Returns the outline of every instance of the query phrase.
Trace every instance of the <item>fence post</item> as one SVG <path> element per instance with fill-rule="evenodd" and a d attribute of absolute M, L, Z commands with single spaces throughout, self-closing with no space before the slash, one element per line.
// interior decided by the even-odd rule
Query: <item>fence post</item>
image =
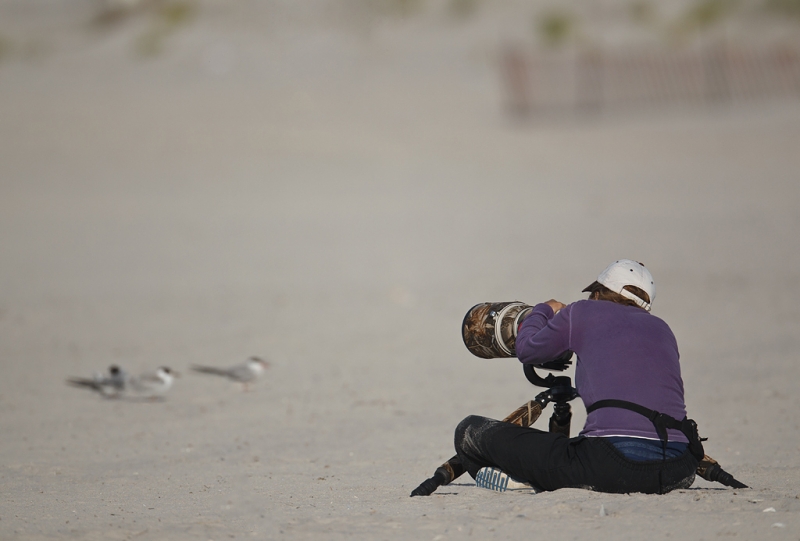
<path fill-rule="evenodd" d="M 523 51 L 517 45 L 506 45 L 503 50 L 501 60 L 501 65 L 507 96 L 507 107 L 512 116 L 525 117 L 530 114 L 532 106 L 532 96 L 530 80 L 530 66 Z"/>
<path fill-rule="evenodd" d="M 703 68 L 705 88 L 705 97 L 707 102 L 718 102 L 728 100 L 730 96 L 729 72 L 727 48 L 718 44 L 705 48 L 703 55 Z"/>
<path fill-rule="evenodd" d="M 604 68 L 603 55 L 601 49 L 587 49 L 580 52 L 577 59 L 577 64 L 578 70 L 575 78 L 577 87 L 576 92 L 577 103 L 578 109 L 584 112 L 591 112 L 595 113 L 601 110 L 604 104 Z"/>

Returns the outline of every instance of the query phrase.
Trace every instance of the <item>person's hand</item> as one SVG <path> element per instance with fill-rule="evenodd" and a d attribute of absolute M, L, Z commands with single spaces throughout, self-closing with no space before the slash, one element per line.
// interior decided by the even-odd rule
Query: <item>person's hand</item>
<path fill-rule="evenodd" d="M 554 311 L 554 315 L 560 311 L 561 309 L 565 308 L 566 305 L 554 299 L 552 299 L 548 301 L 547 300 L 545 304 L 549 305 L 553 310 Z"/>

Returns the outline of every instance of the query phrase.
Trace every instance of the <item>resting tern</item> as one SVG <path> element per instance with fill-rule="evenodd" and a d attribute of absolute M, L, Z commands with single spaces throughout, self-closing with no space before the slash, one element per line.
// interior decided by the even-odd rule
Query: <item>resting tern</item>
<path fill-rule="evenodd" d="M 243 384 L 243 390 L 248 390 L 248 383 L 253 382 L 262 375 L 264 371 L 269 365 L 267 361 L 255 356 L 251 356 L 244 362 L 240 364 L 225 368 L 194 365 L 191 368 L 197 372 L 222 376 Z"/>
<path fill-rule="evenodd" d="M 178 374 L 167 367 L 160 367 L 153 373 L 146 373 L 136 377 L 130 377 L 128 380 L 128 386 L 130 390 L 143 397 L 154 399 L 163 397 L 172 386 L 175 378 Z"/>
<path fill-rule="evenodd" d="M 111 365 L 108 370 L 108 374 L 97 372 L 96 371 L 92 378 L 82 378 L 72 377 L 67 379 L 67 383 L 79 387 L 84 387 L 98 392 L 104 396 L 110 398 L 119 397 L 121 393 L 125 391 L 129 377 L 127 373 L 117 365 Z"/>

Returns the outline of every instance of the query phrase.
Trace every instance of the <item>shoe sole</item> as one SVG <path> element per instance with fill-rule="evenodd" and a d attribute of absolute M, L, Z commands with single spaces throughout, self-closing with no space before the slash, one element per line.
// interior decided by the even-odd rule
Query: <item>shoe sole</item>
<path fill-rule="evenodd" d="M 507 491 L 536 493 L 538 491 L 529 484 L 515 480 L 499 469 L 489 467 L 485 467 L 478 471 L 475 481 L 478 487 L 499 492 L 507 492 Z"/>

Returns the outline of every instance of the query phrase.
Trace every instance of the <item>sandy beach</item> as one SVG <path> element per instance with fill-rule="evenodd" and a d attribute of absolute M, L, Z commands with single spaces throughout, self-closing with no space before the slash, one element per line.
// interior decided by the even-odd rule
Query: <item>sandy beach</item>
<path fill-rule="evenodd" d="M 507 117 L 495 57 L 505 23 L 514 34 L 514 12 L 457 23 L 433 16 L 350 22 L 301 10 L 237 11 L 213 2 L 164 39 L 159 54 L 136 52 L 151 23 L 144 17 L 101 32 L 85 30 L 82 16 L 55 10 L 39 17 L 8 1 L 0 31 L 10 45 L 0 68 L 0 539 L 524 539 L 799 539 L 800 525 L 800 363 L 800 177 L 800 98 L 712 106 L 685 106 L 518 120 Z M 537 394 L 514 359 L 481 360 L 469 354 L 459 336 L 463 315 L 476 302 L 512 300 L 572 302 L 609 262 L 622 256 L 646 262 L 659 286 L 653 313 L 671 325 L 680 345 L 687 406 L 707 441 L 705 450 L 751 489 L 734 490 L 698 479 L 692 488 L 663 495 L 612 495 L 572 489 L 534 495 L 500 494 L 478 489 L 467 475 L 426 498 L 409 498 L 409 492 L 453 454 L 453 427 L 469 413 L 501 418 Z M 165 364 L 181 374 L 163 401 L 113 400 L 65 384 L 65 379 L 104 370 L 114 363 L 136 374 Z M 226 366 L 253 355 L 271 360 L 266 374 L 245 393 L 237 383 L 189 371 L 192 363 Z M 575 400 L 572 430 L 576 435 L 585 420 L 583 404 Z"/>

